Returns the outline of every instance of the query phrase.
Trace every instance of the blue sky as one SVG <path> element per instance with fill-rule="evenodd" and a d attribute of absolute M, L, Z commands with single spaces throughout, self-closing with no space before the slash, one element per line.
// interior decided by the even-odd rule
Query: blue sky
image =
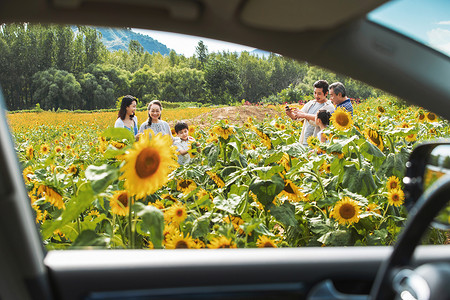
<path fill-rule="evenodd" d="M 369 18 L 375 21 L 380 22 L 412 37 L 419 41 L 437 49 L 445 53 L 450 57 L 450 0 L 394 0 L 382 6 L 370 14 Z M 252 51 L 254 48 L 208 39 L 171 33 L 139 29 L 133 29 L 133 31 L 148 35 L 169 47 L 178 53 L 190 57 L 195 53 L 195 48 L 200 40 L 204 42 L 210 52 L 231 51 Z"/>
<path fill-rule="evenodd" d="M 370 14 L 368 18 L 383 23 L 399 31 L 412 37 L 417 40 L 441 51 L 450 56 L 450 0 L 396 0 L 384 5 Z"/>

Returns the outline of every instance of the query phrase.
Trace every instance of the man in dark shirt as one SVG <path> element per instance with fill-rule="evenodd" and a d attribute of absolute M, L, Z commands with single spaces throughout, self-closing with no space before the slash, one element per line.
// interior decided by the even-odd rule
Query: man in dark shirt
<path fill-rule="evenodd" d="M 341 107 L 345 109 L 353 116 L 353 107 L 351 101 L 346 95 L 346 93 L 344 85 L 340 82 L 335 82 L 329 86 L 329 93 L 330 99 L 336 107 L 336 108 Z"/>

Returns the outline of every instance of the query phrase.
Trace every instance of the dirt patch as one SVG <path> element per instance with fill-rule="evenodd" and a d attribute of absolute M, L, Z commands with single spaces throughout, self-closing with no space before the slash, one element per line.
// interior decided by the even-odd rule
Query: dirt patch
<path fill-rule="evenodd" d="M 219 120 L 223 120 L 227 119 L 231 124 L 241 126 L 247 121 L 248 117 L 252 117 L 256 122 L 260 122 L 267 118 L 276 118 L 285 114 L 273 108 L 258 106 L 233 106 L 231 107 L 225 107 L 217 108 L 193 118 L 185 121 L 190 125 L 194 125 L 203 128 L 210 126 Z M 171 126 L 174 124 L 170 124 Z"/>

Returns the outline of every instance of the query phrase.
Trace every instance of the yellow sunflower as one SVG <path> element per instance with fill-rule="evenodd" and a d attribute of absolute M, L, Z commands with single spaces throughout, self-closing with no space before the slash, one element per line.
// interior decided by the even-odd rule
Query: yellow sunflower
<path fill-rule="evenodd" d="M 405 196 L 404 197 L 404 193 L 401 189 L 397 188 L 399 189 L 393 189 L 388 192 L 388 203 L 393 206 L 399 206 L 403 204 Z"/>
<path fill-rule="evenodd" d="M 361 212 L 359 207 L 358 202 L 348 197 L 344 197 L 344 198 L 337 202 L 332 211 L 331 216 L 337 220 L 341 224 L 351 224 L 359 222 L 359 216 Z"/>
<path fill-rule="evenodd" d="M 227 126 L 225 128 L 221 126 L 217 125 L 213 127 L 213 131 L 216 135 L 221 137 L 225 140 L 227 140 L 234 132 L 234 131 L 233 127 Z"/>
<path fill-rule="evenodd" d="M 431 122 L 437 122 L 437 115 L 432 112 L 428 112 L 427 114 L 426 112 L 426 121 Z"/>
<path fill-rule="evenodd" d="M 303 201 L 307 201 L 307 198 L 304 193 L 300 191 L 300 188 L 295 185 L 292 181 L 287 179 L 286 181 L 285 179 L 285 185 L 284 189 L 280 192 L 280 195 L 285 196 L 291 201 L 296 202 Z"/>
<path fill-rule="evenodd" d="M 307 143 L 310 147 L 314 149 L 317 148 L 320 143 L 319 139 L 315 136 L 312 135 L 307 138 Z"/>
<path fill-rule="evenodd" d="M 417 134 L 413 133 L 414 134 L 407 135 L 405 138 L 405 139 L 407 142 L 411 142 L 416 141 L 417 138 Z"/>
<path fill-rule="evenodd" d="M 115 215 L 125 216 L 127 215 L 129 210 L 128 208 L 129 196 L 127 191 L 123 190 L 121 191 L 117 191 L 115 192 L 110 200 L 110 205 L 112 213 L 117 214 Z"/>
<path fill-rule="evenodd" d="M 421 109 L 420 108 L 417 112 L 416 110 L 415 116 L 419 122 L 425 122 L 426 120 L 426 116 L 425 112 Z"/>
<path fill-rule="evenodd" d="M 227 248 L 237 248 L 235 243 L 231 240 L 231 238 L 229 239 L 223 236 L 220 237 L 212 239 L 208 245 L 208 248 L 212 249 Z"/>
<path fill-rule="evenodd" d="M 55 153 L 61 153 L 62 151 L 62 147 L 58 146 L 56 146 L 54 150 L 55 150 Z"/>
<path fill-rule="evenodd" d="M 187 217 L 187 212 L 186 207 L 181 204 L 177 204 L 172 206 L 165 212 L 165 218 L 168 222 L 172 222 L 178 224 L 179 224 L 184 221 Z"/>
<path fill-rule="evenodd" d="M 185 237 L 182 232 L 181 233 L 171 235 L 170 240 L 166 241 L 165 248 L 168 249 L 191 249 L 196 248 L 196 243 L 188 233 Z"/>
<path fill-rule="evenodd" d="M 338 107 L 333 113 L 330 119 L 336 129 L 341 131 L 345 131 L 351 128 L 353 124 L 353 120 L 352 119 L 351 114 L 344 109 L 340 107 Z"/>
<path fill-rule="evenodd" d="M 376 146 L 382 151 L 383 151 L 384 147 L 383 139 L 376 129 L 368 127 L 364 131 L 364 133 L 366 137 L 372 144 Z"/>
<path fill-rule="evenodd" d="M 50 151 L 49 146 L 46 144 L 42 144 L 44 145 L 41 145 L 40 151 L 45 155 L 49 153 Z"/>
<path fill-rule="evenodd" d="M 265 145 L 268 150 L 272 149 L 272 144 L 270 139 L 266 134 L 266 137 L 261 139 L 261 143 Z"/>
<path fill-rule="evenodd" d="M 225 185 L 225 183 L 223 181 L 217 174 L 210 171 L 205 172 L 210 176 L 210 177 L 216 184 L 219 188 L 223 188 Z"/>
<path fill-rule="evenodd" d="M 150 138 L 147 130 L 141 137 L 139 141 L 134 143 L 132 148 L 122 157 L 126 162 L 121 169 L 123 173 L 120 178 L 125 180 L 124 187 L 131 195 L 135 195 L 139 198 L 143 198 L 148 195 L 152 194 L 168 182 L 168 176 L 172 170 L 178 167 L 176 152 L 176 147 L 172 146 L 172 141 L 168 134 L 163 136 L 160 132 Z"/>
<path fill-rule="evenodd" d="M 289 171 L 290 169 L 290 159 L 289 154 L 285 153 L 284 152 L 282 157 L 278 162 L 278 164 L 283 166 L 285 170 L 285 171 Z"/>
<path fill-rule="evenodd" d="M 163 232 L 164 240 L 164 244 L 171 240 L 172 236 L 175 235 L 179 235 L 180 233 L 179 226 L 176 224 L 172 223 L 168 224 L 166 222 Z"/>
<path fill-rule="evenodd" d="M 152 206 L 156 207 L 156 208 L 161 210 L 165 208 L 164 203 L 159 200 L 154 201 L 156 202 L 150 202 L 149 201 L 148 206 Z"/>
<path fill-rule="evenodd" d="M 280 130 L 285 130 L 286 129 L 286 125 L 284 124 L 280 124 Z"/>
<path fill-rule="evenodd" d="M 373 203 L 371 203 L 367 205 L 366 210 L 368 212 L 373 212 L 377 214 L 381 214 L 381 213 L 380 209 L 379 209 L 377 204 Z"/>
<path fill-rule="evenodd" d="M 275 242 L 273 240 L 266 236 L 260 236 L 257 241 L 256 244 L 259 248 L 277 248 L 277 246 Z"/>
<path fill-rule="evenodd" d="M 31 181 L 29 177 L 27 176 L 29 175 L 33 175 L 34 173 L 34 172 L 31 166 L 29 166 L 25 168 L 22 173 L 23 177 L 25 183 L 29 183 Z"/>
<path fill-rule="evenodd" d="M 385 110 L 382 106 L 378 106 L 377 109 L 380 113 L 384 113 L 385 111 Z"/>
<path fill-rule="evenodd" d="M 188 194 L 197 188 L 197 185 L 193 180 L 189 179 L 182 179 L 177 181 L 177 190 L 180 191 L 185 194 Z"/>
<path fill-rule="evenodd" d="M 51 204 L 59 209 L 65 209 L 65 205 L 62 196 L 52 188 L 44 185 L 43 185 L 39 187 L 38 192 L 39 193 L 45 197 L 46 201 L 50 202 Z"/>
<path fill-rule="evenodd" d="M 400 183 L 400 179 L 399 178 L 395 176 L 390 176 L 392 177 L 389 177 L 386 184 L 388 191 L 399 188 Z"/>
<path fill-rule="evenodd" d="M 235 230 L 236 231 L 240 234 L 244 234 L 244 232 L 240 227 L 240 225 L 244 224 L 244 220 L 239 217 L 235 216 L 226 216 L 228 217 L 224 217 L 223 220 L 226 223 L 230 223 L 230 219 L 231 217 L 231 222 Z"/>
<path fill-rule="evenodd" d="M 72 164 L 67 170 L 68 173 L 75 174 L 79 171 L 78 170 L 76 166 Z"/>
<path fill-rule="evenodd" d="M 398 127 L 403 128 L 410 128 L 410 125 L 406 122 L 402 122 L 402 124 Z"/>
<path fill-rule="evenodd" d="M 33 157 L 34 149 L 32 145 L 31 145 L 27 147 L 26 150 L 26 155 L 28 159 L 33 159 Z"/>

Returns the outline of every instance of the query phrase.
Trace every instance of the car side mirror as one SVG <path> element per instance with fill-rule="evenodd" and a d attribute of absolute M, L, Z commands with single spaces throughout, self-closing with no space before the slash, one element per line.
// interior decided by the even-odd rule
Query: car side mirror
<path fill-rule="evenodd" d="M 406 164 L 406 173 L 403 179 L 405 194 L 405 205 L 408 210 L 412 210 L 420 197 L 426 190 L 430 189 L 437 180 L 446 175 L 450 175 L 450 141 L 444 142 L 428 143 L 420 145 L 413 150 Z M 446 230 L 450 230 L 450 201 L 440 212 L 434 220 L 432 225 L 437 228 Z M 450 200 L 450 195 L 447 196 Z"/>

